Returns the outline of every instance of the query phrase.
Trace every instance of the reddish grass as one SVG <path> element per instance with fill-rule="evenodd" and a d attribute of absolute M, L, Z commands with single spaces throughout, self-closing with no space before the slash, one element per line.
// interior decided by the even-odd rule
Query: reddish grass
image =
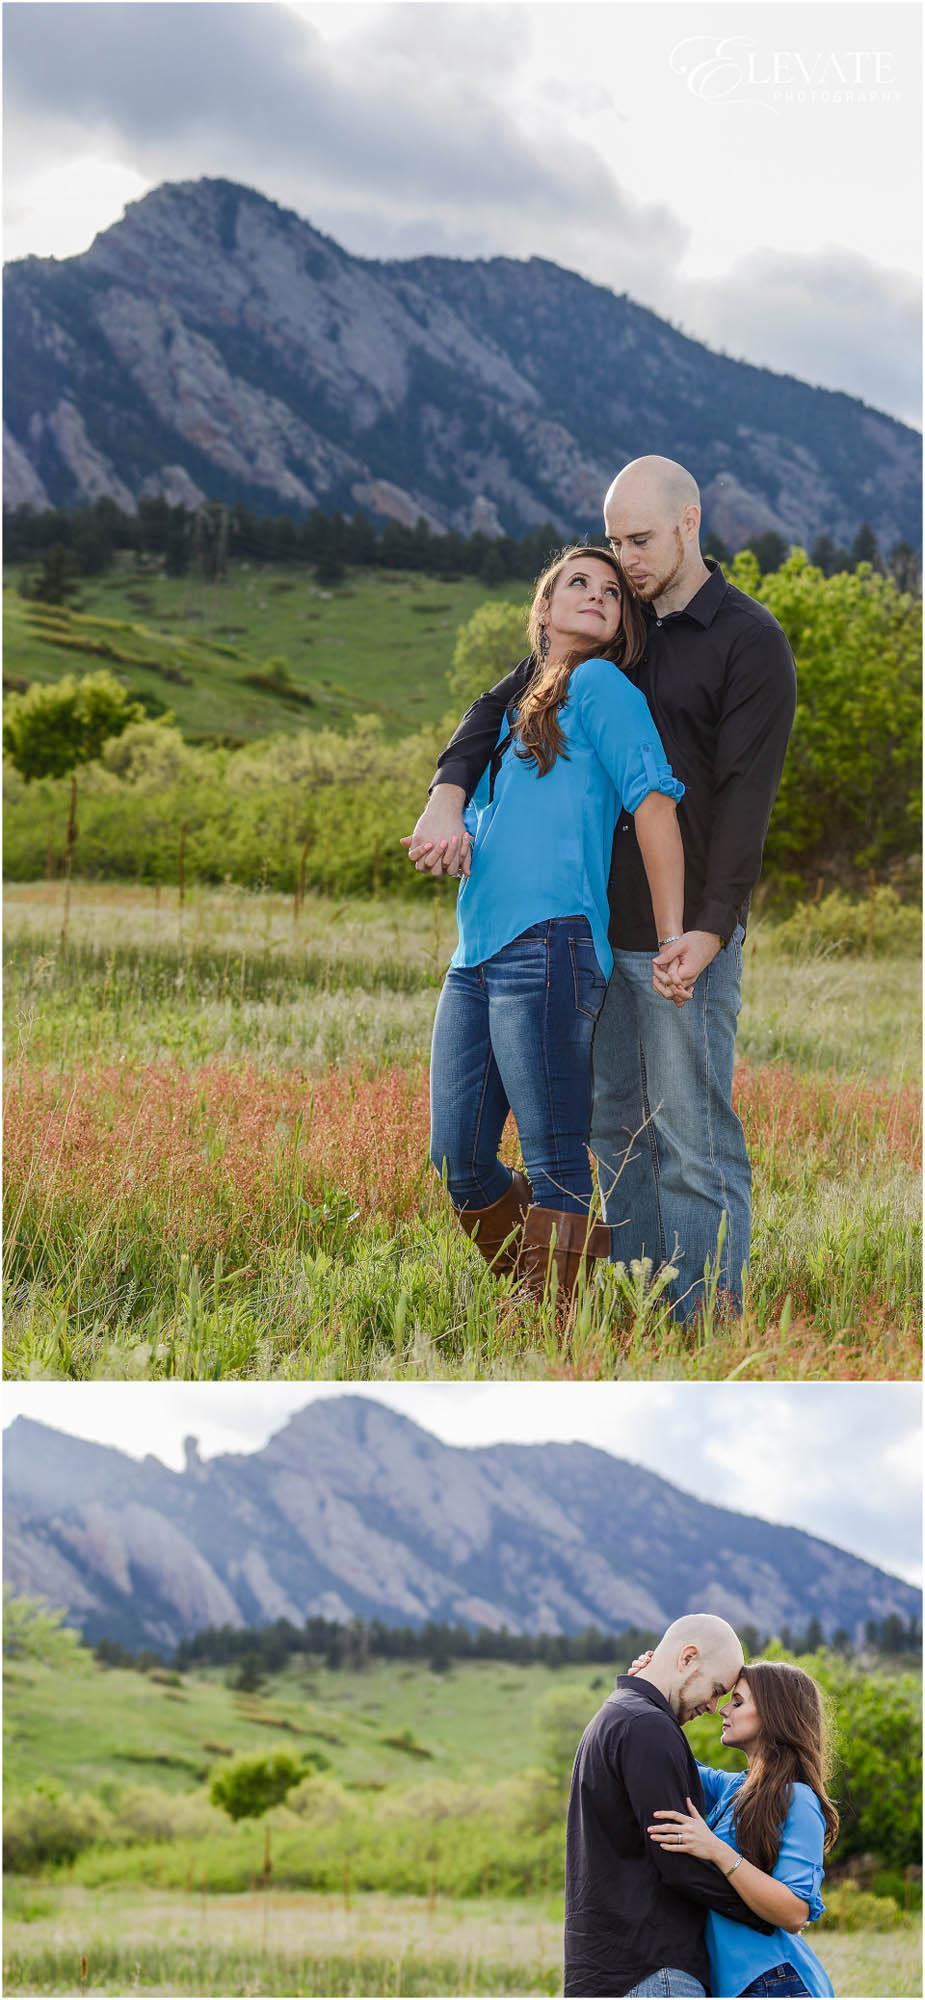
<path fill-rule="evenodd" d="M 69 1076 L 20 1064 L 8 1074 L 5 1177 L 12 1202 L 27 1190 L 33 1222 L 37 1205 L 61 1227 L 68 1215 L 91 1222 L 108 1212 L 165 1226 L 191 1250 L 220 1249 L 244 1230 L 256 1255 L 264 1244 L 285 1240 L 304 1199 L 312 1205 L 340 1191 L 360 1213 L 394 1227 L 440 1197 L 428 1159 L 428 1099 L 426 1071 L 386 1067 L 373 1079 L 336 1069 L 318 1081 L 287 1071 L 267 1073 L 214 1060 L 191 1072 L 178 1064 L 74 1070 Z M 808 1159 L 816 1171 L 842 1172 L 874 1157 L 916 1164 L 921 1156 L 921 1108 L 918 1092 L 805 1076 L 781 1067 L 741 1067 L 736 1076 L 736 1100 L 755 1160 L 785 1179 Z M 516 1135 L 509 1125 L 503 1152 L 516 1155 Z"/>
<path fill-rule="evenodd" d="M 891 1090 L 887 1085 L 801 1074 L 786 1066 L 768 1065 L 751 1067 L 744 1064 L 737 1069 L 733 1097 L 754 1158 L 780 1149 L 784 1160 L 807 1154 L 816 1166 L 843 1172 L 847 1166 L 861 1165 L 875 1153 L 918 1167 L 922 1160 L 922 1092 L 911 1086 Z"/>

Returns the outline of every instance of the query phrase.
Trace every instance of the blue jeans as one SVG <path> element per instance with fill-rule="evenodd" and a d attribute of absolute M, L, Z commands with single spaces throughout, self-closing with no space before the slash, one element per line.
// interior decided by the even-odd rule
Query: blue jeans
<path fill-rule="evenodd" d="M 632 1995 L 649 1996 L 703 1996 L 706 1990 L 699 1981 L 687 1972 L 676 1968 L 660 1968 L 635 1987 L 628 1990 L 626 2000 Z"/>
<path fill-rule="evenodd" d="M 681 1010 L 653 991 L 651 953 L 619 951 L 594 1039 L 594 1100 L 590 1143 L 598 1162 L 605 1218 L 614 1228 L 614 1260 L 650 1257 L 655 1267 L 668 1259 L 680 1272 L 671 1296 L 677 1318 L 691 1318 L 703 1296 L 705 1259 L 715 1270 L 718 1232 L 724 1212 L 727 1219 L 719 1282 L 737 1310 L 741 1305 L 741 1278 L 749 1256 L 751 1171 L 742 1126 L 731 1104 L 736 1027 L 741 1004 L 742 928 L 697 979 L 692 998 Z"/>
<path fill-rule="evenodd" d="M 783 2000 L 783 1996 L 797 1996 L 808 1995 L 808 1990 L 793 1965 L 788 1961 L 773 1968 L 753 1981 L 743 1992 L 749 1996 L 768 1996 L 770 2000 Z"/>
<path fill-rule="evenodd" d="M 537 1206 L 586 1213 L 592 1198 L 592 1174 L 587 1150 L 591 1101 L 591 1041 L 606 989 L 586 917 L 550 918 L 532 926 L 478 967 L 450 967 L 436 1008 L 431 1059 L 431 1161 L 439 1174 L 445 1169 L 449 1194 L 456 1208 L 482 1209 L 497 1202 L 510 1186 L 510 1171 L 498 1160 L 498 1149 L 509 1108 L 516 1119 L 525 1168 Z"/>

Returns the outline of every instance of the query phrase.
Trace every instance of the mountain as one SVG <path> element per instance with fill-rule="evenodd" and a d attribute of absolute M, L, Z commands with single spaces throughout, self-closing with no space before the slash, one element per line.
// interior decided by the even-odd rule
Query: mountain
<path fill-rule="evenodd" d="M 629 299 L 541 259 L 375 261 L 353 257 L 306 222 L 253 191 L 220 179 L 162 185 L 137 202 L 81 256 L 64 260 L 30 258 L 7 266 L 5 277 L 5 487 L 7 504 L 72 506 L 108 494 L 128 511 L 142 493 L 193 506 L 201 496 L 240 502 L 260 513 L 340 508 L 467 532 L 522 532 L 551 518 L 564 534 L 599 526 L 602 495 L 619 466 L 643 452 L 660 451 L 689 465 L 703 487 L 705 521 L 734 548 L 764 528 L 806 543 L 822 532 L 845 543 L 867 519 L 886 550 L 902 538 L 920 546 L 920 438 L 913 430 L 855 400 L 712 352 Z"/>
<path fill-rule="evenodd" d="M 307 1405 L 259 1452 L 200 1461 L 195 1439 L 187 1440 L 185 1472 L 176 1474 L 149 1455 L 143 1462 L 19 1417 L 6 1432 L 4 1458 L 5 1579 L 18 1592 L 47 1597 L 89 1636 L 167 1649 L 209 1623 L 237 1626 L 317 1615 L 338 1621 L 376 1617 L 386 1623 L 457 1622 L 531 1632 L 664 1625 L 685 1609 L 703 1607 L 768 1632 L 818 1618 L 828 1636 L 841 1625 L 859 1635 L 867 1618 L 920 1616 L 920 1593 L 861 1560 L 805 1533 L 704 1504 L 637 1466 L 581 1444 L 451 1448 L 381 1404 L 346 1394 Z"/>

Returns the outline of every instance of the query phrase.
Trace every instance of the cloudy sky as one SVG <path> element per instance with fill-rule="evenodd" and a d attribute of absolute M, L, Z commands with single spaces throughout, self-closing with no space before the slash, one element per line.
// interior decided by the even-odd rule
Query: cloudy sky
<path fill-rule="evenodd" d="M 855 395 L 910 422 L 919 422 L 920 9 L 915 0 L 827 0 L 767 5 L 764 0 L 507 0 L 388 0 L 366 5 L 346 0 L 172 0 L 168 1 L 8 0 L 4 8 L 6 256 L 76 254 L 154 184 L 209 175 L 239 180 L 295 210 L 359 255 L 544 256 L 649 306 L 717 348 Z"/>
<path fill-rule="evenodd" d="M 185 1435 L 197 1435 L 203 1456 L 258 1449 L 297 1411 L 318 1397 L 362 1395 L 391 1406 L 453 1446 L 580 1440 L 646 1467 L 702 1499 L 807 1530 L 915 1583 L 921 1583 L 921 1522 L 922 1392 L 918 1386 L 897 1384 L 568 1384 L 383 1384 L 347 1386 L 340 1384 L 6 1384 L 3 1399 L 5 1425 L 20 1414 L 142 1457 L 149 1452 L 180 1469 Z"/>

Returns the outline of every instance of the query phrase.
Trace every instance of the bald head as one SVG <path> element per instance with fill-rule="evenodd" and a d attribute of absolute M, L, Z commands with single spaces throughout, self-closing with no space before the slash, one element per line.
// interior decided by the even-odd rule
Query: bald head
<path fill-rule="evenodd" d="M 653 604 L 659 616 L 684 608 L 710 576 L 700 552 L 700 493 L 694 477 L 679 463 L 655 454 L 629 462 L 611 483 L 604 504 L 605 530 L 634 595 L 642 602 Z"/>
<path fill-rule="evenodd" d="M 690 1613 L 673 1622 L 662 1637 L 642 1675 L 659 1688 L 682 1723 L 707 1710 L 714 1711 L 717 1699 L 735 1684 L 744 1660 L 742 1646 L 732 1627 L 720 1617 L 707 1613 Z"/>
<path fill-rule="evenodd" d="M 685 509 L 692 506 L 700 512 L 701 500 L 699 488 L 692 474 L 676 461 L 657 455 L 647 455 L 630 462 L 616 477 L 608 490 L 604 505 L 605 522 L 613 503 L 622 507 L 628 504 L 647 504 L 656 511 L 660 524 L 673 525 L 678 523 Z"/>

